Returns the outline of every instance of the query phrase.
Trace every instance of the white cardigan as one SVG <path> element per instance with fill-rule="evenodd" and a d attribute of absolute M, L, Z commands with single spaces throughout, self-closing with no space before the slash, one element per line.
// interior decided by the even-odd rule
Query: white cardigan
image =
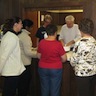
<path fill-rule="evenodd" d="M 31 49 L 33 49 L 32 46 L 32 42 L 30 36 L 29 37 L 30 32 L 26 31 L 28 30 L 22 29 L 22 33 L 19 35 L 18 36 L 20 41 L 21 55 L 22 60 L 24 65 L 26 66 L 31 64 L 31 59 L 33 58 L 37 58 L 37 51 L 33 50 Z"/>
<path fill-rule="evenodd" d="M 0 52 L 1 50 L 0 55 L 0 74 L 3 76 L 17 76 L 21 74 L 25 69 L 25 68 L 21 60 L 21 55 L 19 43 L 19 38 L 13 33 L 9 31 L 9 32 L 6 33 L 3 37 L 1 41 L 1 45 Z"/>

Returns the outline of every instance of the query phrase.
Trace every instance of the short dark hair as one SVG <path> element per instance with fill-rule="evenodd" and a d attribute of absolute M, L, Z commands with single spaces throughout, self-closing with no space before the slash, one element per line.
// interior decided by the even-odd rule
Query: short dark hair
<path fill-rule="evenodd" d="M 79 24 L 79 27 L 80 31 L 84 33 L 89 34 L 91 35 L 94 29 L 94 26 L 93 21 L 87 18 L 85 18 L 81 20 Z"/>
<path fill-rule="evenodd" d="M 13 29 L 13 27 L 15 23 L 19 23 L 21 19 L 20 17 L 13 17 L 13 18 L 5 20 L 5 21 L 2 31 L 3 29 L 3 33 L 6 34 L 7 31 L 12 31 Z"/>
<path fill-rule="evenodd" d="M 46 27 L 46 31 L 47 35 L 51 36 L 55 34 L 57 30 L 57 26 L 52 24 L 51 24 Z"/>
<path fill-rule="evenodd" d="M 29 28 L 33 26 L 33 21 L 32 21 L 28 19 L 24 19 L 22 22 L 23 24 L 23 28 L 26 29 L 26 27 L 30 27 Z"/>

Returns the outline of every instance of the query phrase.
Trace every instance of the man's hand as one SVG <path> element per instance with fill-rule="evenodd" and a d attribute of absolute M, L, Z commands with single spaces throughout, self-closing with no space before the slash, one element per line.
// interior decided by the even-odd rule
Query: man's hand
<path fill-rule="evenodd" d="M 65 45 L 67 46 L 71 46 L 76 42 L 73 40 L 69 42 Z"/>

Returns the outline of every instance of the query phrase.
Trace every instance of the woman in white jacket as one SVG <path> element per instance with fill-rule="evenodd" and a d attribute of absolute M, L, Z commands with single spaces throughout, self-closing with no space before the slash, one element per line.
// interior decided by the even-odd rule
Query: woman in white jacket
<path fill-rule="evenodd" d="M 20 76 L 18 90 L 18 96 L 27 96 L 28 94 L 29 87 L 31 78 L 31 68 L 30 64 L 31 66 L 31 61 L 32 57 L 35 58 L 37 53 L 38 52 L 33 49 L 35 48 L 32 48 L 32 42 L 30 36 L 29 36 L 33 26 L 33 22 L 31 20 L 27 19 L 23 20 L 23 27 L 22 31 L 18 36 L 20 40 L 21 55 L 23 63 L 26 68 L 25 72 L 21 75 Z"/>
<path fill-rule="evenodd" d="M 5 25 L 4 23 L 4 27 L 3 29 L 4 35 L 1 41 L 0 58 L 0 73 L 4 78 L 4 83 L 3 96 L 15 96 L 16 92 L 16 91 L 18 84 L 19 75 L 22 74 L 25 69 L 25 68 L 21 59 L 21 55 L 19 43 L 19 39 L 17 35 L 20 31 L 22 27 L 22 22 L 20 18 L 18 17 L 14 17 L 14 18 L 6 20 Z"/>

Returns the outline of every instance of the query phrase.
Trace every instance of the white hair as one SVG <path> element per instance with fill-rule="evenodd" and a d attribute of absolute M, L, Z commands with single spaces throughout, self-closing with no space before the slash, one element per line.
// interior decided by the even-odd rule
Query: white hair
<path fill-rule="evenodd" d="M 65 17 L 65 21 L 74 21 L 75 20 L 74 16 L 70 15 L 69 15 Z"/>

